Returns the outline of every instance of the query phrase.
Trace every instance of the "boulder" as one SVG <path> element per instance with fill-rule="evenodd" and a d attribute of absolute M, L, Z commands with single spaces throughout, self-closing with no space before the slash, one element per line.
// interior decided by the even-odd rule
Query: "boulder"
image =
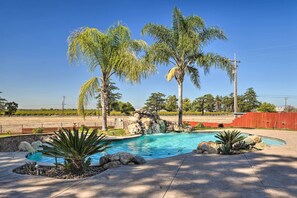
<path fill-rule="evenodd" d="M 36 152 L 36 151 L 31 145 L 31 144 L 25 141 L 23 141 L 19 144 L 18 148 L 20 151 L 24 151 L 32 153 Z"/>
<path fill-rule="evenodd" d="M 247 136 L 244 140 L 243 138 L 243 142 L 244 142 L 246 146 L 248 146 L 256 144 L 252 138 L 248 137 Z"/>
<path fill-rule="evenodd" d="M 121 165 L 125 165 L 140 164 L 144 164 L 146 161 L 141 156 L 137 156 L 133 154 L 126 152 L 118 152 L 120 153 L 113 154 L 109 154 L 101 157 L 99 162 L 99 166 L 103 167 L 105 169 L 113 168 L 117 167 Z"/>
<path fill-rule="evenodd" d="M 133 159 L 133 162 L 136 164 L 142 164 L 146 163 L 145 159 L 143 157 L 139 156 L 136 155 Z"/>
<path fill-rule="evenodd" d="M 132 154 L 127 152 L 122 152 L 118 153 L 119 155 L 119 160 L 123 165 L 127 165 L 128 164 L 132 161 L 135 156 L 135 155 Z"/>
<path fill-rule="evenodd" d="M 254 145 L 257 143 L 261 143 L 262 141 L 261 137 L 254 135 L 253 135 L 246 137 L 243 141 L 247 146 Z"/>
<path fill-rule="evenodd" d="M 31 146 L 35 149 L 33 150 L 38 151 L 42 150 L 41 146 L 44 144 L 40 141 L 35 141 L 31 143 Z"/>
<path fill-rule="evenodd" d="M 263 142 L 259 142 L 261 143 L 257 143 L 252 147 L 257 150 L 262 150 L 266 147 L 270 147 L 268 145 Z"/>
<path fill-rule="evenodd" d="M 113 162 L 109 162 L 103 165 L 103 168 L 106 170 L 107 169 L 119 167 L 121 164 L 121 162 L 117 161 L 111 161 Z"/>
<path fill-rule="evenodd" d="M 139 119 L 138 118 L 133 116 L 134 117 L 129 117 L 128 119 L 128 123 L 131 124 L 138 123 L 139 121 Z"/>
<path fill-rule="evenodd" d="M 103 166 L 105 164 L 109 162 L 109 156 L 111 155 L 104 155 L 106 156 L 102 156 L 99 161 L 99 166 Z"/>
<path fill-rule="evenodd" d="M 120 159 L 120 153 L 116 153 L 116 154 L 109 155 L 109 161 L 119 161 Z"/>
<path fill-rule="evenodd" d="M 144 127 L 146 129 L 150 128 L 152 126 L 153 122 L 153 120 L 147 117 L 148 118 L 141 118 L 140 121 Z"/>
<path fill-rule="evenodd" d="M 263 141 L 262 140 L 260 136 L 253 135 L 248 137 L 251 138 L 255 143 L 259 143 Z"/>
<path fill-rule="evenodd" d="M 137 118 L 138 121 L 139 119 L 140 121 L 141 117 L 140 113 L 136 113 L 133 115 L 136 119 Z"/>
<path fill-rule="evenodd" d="M 142 129 L 139 123 L 136 123 L 128 125 L 128 129 L 129 133 L 134 135 L 135 134 L 142 134 Z"/>
<path fill-rule="evenodd" d="M 172 122 L 167 122 L 166 131 L 172 132 L 173 130 L 174 132 L 174 128 L 175 124 Z"/>
<path fill-rule="evenodd" d="M 201 150 L 202 153 L 215 154 L 219 153 L 218 152 L 219 145 L 214 142 L 210 141 L 208 142 L 202 142 L 198 144 L 197 149 L 197 150 Z"/>

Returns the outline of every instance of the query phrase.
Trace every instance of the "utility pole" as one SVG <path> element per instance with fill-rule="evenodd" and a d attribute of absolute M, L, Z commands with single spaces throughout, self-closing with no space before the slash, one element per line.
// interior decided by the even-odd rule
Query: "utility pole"
<path fill-rule="evenodd" d="M 65 96 L 63 96 L 62 105 L 62 115 L 64 115 L 64 111 L 65 103 Z"/>
<path fill-rule="evenodd" d="M 287 106 L 287 103 L 288 97 L 283 98 L 285 99 L 285 110 Z"/>
<path fill-rule="evenodd" d="M 238 110 L 237 92 L 237 67 L 239 66 L 236 64 L 241 62 L 237 60 L 236 59 L 236 53 L 234 53 L 234 60 L 228 60 L 232 62 L 233 62 L 234 66 L 233 65 L 233 70 L 232 74 L 233 72 L 234 84 L 234 114 L 236 117 L 236 114 Z"/>

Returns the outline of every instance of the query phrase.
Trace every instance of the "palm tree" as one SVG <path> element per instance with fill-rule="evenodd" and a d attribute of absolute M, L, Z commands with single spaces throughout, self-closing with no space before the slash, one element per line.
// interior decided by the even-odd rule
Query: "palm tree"
<path fill-rule="evenodd" d="M 93 77 L 89 80 L 81 87 L 79 96 L 78 107 L 78 113 L 84 115 L 84 108 L 90 98 L 95 96 L 99 89 L 101 92 L 102 120 L 102 130 L 107 130 L 107 113 L 106 113 L 108 102 L 108 83 L 113 75 L 117 76 L 121 79 L 125 79 L 131 82 L 138 82 L 142 77 L 146 77 L 155 71 L 155 66 L 149 63 L 147 56 L 140 57 L 140 53 L 147 48 L 146 42 L 142 40 L 132 40 L 129 29 L 125 26 L 120 24 L 111 27 L 104 33 L 95 28 L 82 28 L 75 31 L 68 37 L 68 55 L 70 63 L 77 61 L 81 61 L 86 64 L 91 72 L 94 73 L 97 68 L 99 68 L 99 76 Z"/>
<path fill-rule="evenodd" d="M 156 64 L 163 64 L 167 65 L 171 64 L 173 66 L 169 71 L 166 77 L 168 81 L 169 81 L 175 78 L 178 84 L 178 125 L 182 127 L 182 114 L 183 108 L 182 104 L 183 94 L 183 82 L 186 74 L 189 75 L 191 80 L 196 87 L 200 87 L 198 67 L 202 68 L 205 74 L 209 72 L 211 66 L 221 69 L 226 70 L 232 79 L 232 65 L 228 59 L 213 53 L 207 53 L 203 52 L 203 47 L 213 40 L 219 39 L 226 40 L 226 37 L 220 28 L 212 27 L 206 28 L 203 19 L 194 15 L 186 17 L 182 15 L 181 11 L 176 8 L 173 9 L 172 27 L 168 28 L 162 25 L 154 24 L 150 23 L 145 26 L 142 31 L 143 34 L 152 36 L 155 40 L 155 43 L 150 48 L 148 52 L 152 61 Z"/>

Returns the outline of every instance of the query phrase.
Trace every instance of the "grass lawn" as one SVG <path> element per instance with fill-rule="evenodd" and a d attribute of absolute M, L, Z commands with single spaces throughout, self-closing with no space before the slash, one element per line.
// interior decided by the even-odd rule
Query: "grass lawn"
<path fill-rule="evenodd" d="M 102 133 L 108 136 L 126 136 L 126 133 L 124 129 L 117 129 L 109 128 L 108 131 L 105 131 L 99 130 L 98 133 Z"/>
<path fill-rule="evenodd" d="M 4 134 L 0 134 L 0 138 L 7 137 L 11 136 L 11 134 L 3 133 Z"/>

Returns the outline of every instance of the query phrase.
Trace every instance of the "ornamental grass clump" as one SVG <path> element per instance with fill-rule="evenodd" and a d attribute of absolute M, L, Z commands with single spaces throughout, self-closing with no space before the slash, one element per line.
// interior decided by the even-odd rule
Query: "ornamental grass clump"
<path fill-rule="evenodd" d="M 232 131 L 224 131 L 216 134 L 215 137 L 219 140 L 216 140 L 216 143 L 221 145 L 219 149 L 219 152 L 223 154 L 232 154 L 232 150 L 234 150 L 233 148 L 234 144 L 239 142 L 243 140 L 244 140 L 245 137 L 242 135 L 240 131 L 234 130 Z"/>
<path fill-rule="evenodd" d="M 56 158 L 64 158 L 64 164 L 62 164 L 67 172 L 78 175 L 82 175 L 91 162 L 91 155 L 105 151 L 109 146 L 110 142 L 104 141 L 105 134 L 98 134 L 98 129 L 90 129 L 83 127 L 79 129 L 73 128 L 73 130 L 63 128 L 56 131 L 54 136 L 50 137 L 50 140 L 43 146 L 43 150 L 42 152 L 44 155 Z"/>

